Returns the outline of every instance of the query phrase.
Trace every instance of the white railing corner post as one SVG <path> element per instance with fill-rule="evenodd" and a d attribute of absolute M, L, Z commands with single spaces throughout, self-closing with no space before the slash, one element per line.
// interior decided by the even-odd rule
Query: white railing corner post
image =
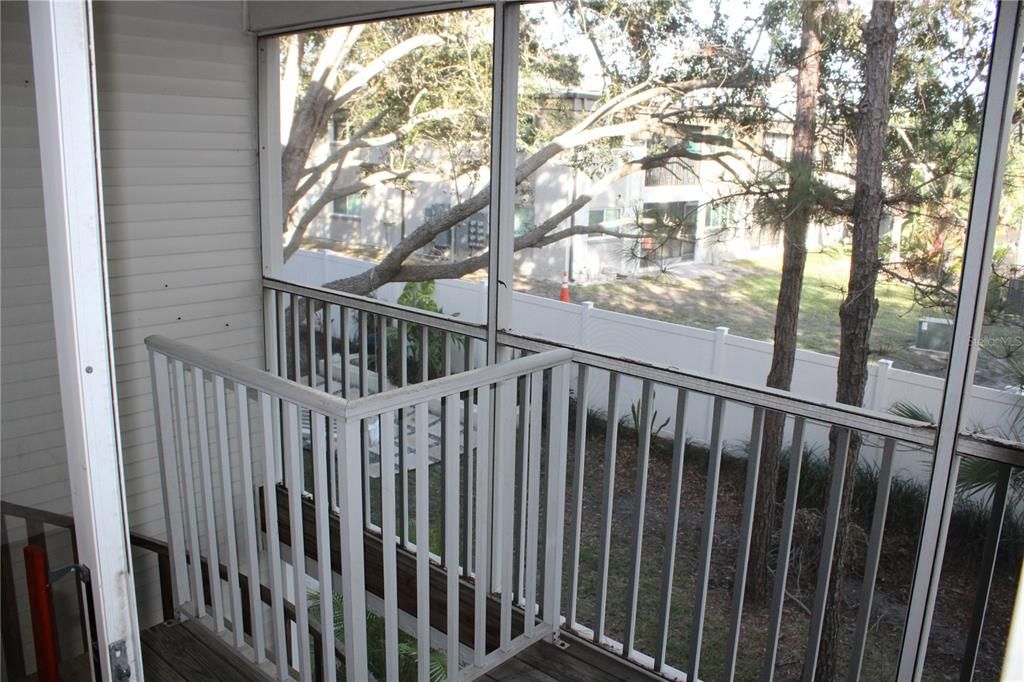
<path fill-rule="evenodd" d="M 367 659 L 367 637 L 365 619 L 366 607 L 364 569 L 362 477 L 361 437 L 360 420 L 356 418 L 342 418 L 337 422 L 341 425 L 344 448 L 341 457 L 341 472 L 342 476 L 340 540 L 341 544 L 344 630 L 345 634 L 346 680 L 368 680 Z"/>
<path fill-rule="evenodd" d="M 550 627 L 552 636 L 557 635 L 561 622 L 561 596 L 567 454 L 569 403 L 570 363 L 564 363 L 553 368 L 551 376 L 549 445 L 548 452 L 550 457 L 548 475 L 546 544 L 543 619 L 545 624 Z"/>

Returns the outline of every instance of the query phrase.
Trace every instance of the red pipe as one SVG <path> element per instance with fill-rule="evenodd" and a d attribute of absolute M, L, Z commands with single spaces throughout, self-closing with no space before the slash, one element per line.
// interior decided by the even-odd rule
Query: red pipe
<path fill-rule="evenodd" d="M 59 682 L 59 658 L 54 607 L 49 582 L 49 572 L 47 555 L 43 548 L 33 545 L 27 545 L 24 549 L 24 556 L 30 609 L 32 624 L 38 682 Z"/>

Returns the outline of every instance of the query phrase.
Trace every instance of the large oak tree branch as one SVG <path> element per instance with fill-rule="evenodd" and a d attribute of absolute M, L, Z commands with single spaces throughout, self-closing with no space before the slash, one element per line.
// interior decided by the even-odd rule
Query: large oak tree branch
<path fill-rule="evenodd" d="M 399 252 L 412 254 L 442 232 L 485 207 L 489 195 L 485 188 L 465 202 L 423 224 L 396 246 L 380 263 L 357 275 L 327 283 L 325 287 L 362 295 L 368 294 L 383 284 L 392 281 L 423 281 L 433 279 L 459 278 L 486 267 L 488 262 L 488 251 L 453 263 L 405 264 L 406 256 L 399 260 L 393 255 Z M 729 152 L 702 155 L 689 151 L 684 144 L 678 144 L 661 153 L 649 155 L 623 164 L 594 183 L 589 188 L 545 220 L 514 240 L 513 249 L 517 251 L 526 248 L 539 248 L 573 235 L 590 233 L 629 236 L 609 231 L 606 226 L 596 226 L 589 230 L 578 228 L 553 232 L 557 227 L 615 182 L 634 173 L 662 166 L 676 158 L 687 158 L 693 160 L 721 160 L 733 154 Z M 408 243 L 422 230 L 433 236 L 411 252 Z M 449 214 L 466 216 L 459 220 L 446 225 Z"/>

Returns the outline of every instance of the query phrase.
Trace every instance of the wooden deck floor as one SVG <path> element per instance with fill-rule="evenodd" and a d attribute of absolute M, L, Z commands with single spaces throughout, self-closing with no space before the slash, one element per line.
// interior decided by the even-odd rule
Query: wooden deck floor
<path fill-rule="evenodd" d="M 143 631 L 141 635 L 145 676 L 147 681 L 155 682 L 216 681 L 231 680 L 261 682 L 270 682 L 271 678 L 217 638 L 214 634 L 198 623 L 187 621 L 176 625 L 161 624 Z"/>
<path fill-rule="evenodd" d="M 142 632 L 143 657 L 146 679 L 151 682 L 234 681 L 270 682 L 271 678 L 235 652 L 204 627 L 193 621 L 176 625 L 159 625 Z M 539 642 L 480 678 L 485 682 L 512 681 L 537 682 L 648 682 L 656 677 L 584 643 L 569 639 L 567 648 L 561 648 L 545 641 Z"/>
<path fill-rule="evenodd" d="M 146 679 L 151 682 L 270 682 L 271 678 L 221 641 L 201 624 L 191 622 L 172 625 L 161 624 L 146 630 L 141 635 Z M 539 642 L 480 678 L 486 682 L 513 681 L 540 682 L 647 682 L 657 678 L 608 654 L 603 653 L 584 643 L 569 639 L 567 648 L 563 649 L 545 641 Z M 62 664 L 61 679 L 65 682 L 86 682 L 91 679 L 86 658 L 80 657 Z M 31 675 L 26 681 L 36 679 Z"/>
<path fill-rule="evenodd" d="M 522 652 L 513 659 L 502 664 L 479 679 L 489 682 L 520 680 L 528 682 L 648 682 L 656 677 L 620 660 L 616 657 L 602 652 L 585 643 L 570 639 L 563 639 L 569 646 L 563 649 L 545 641 L 538 642 Z"/>

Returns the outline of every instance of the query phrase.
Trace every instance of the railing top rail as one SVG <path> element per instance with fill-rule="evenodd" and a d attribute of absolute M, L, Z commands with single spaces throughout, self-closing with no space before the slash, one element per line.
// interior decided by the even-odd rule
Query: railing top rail
<path fill-rule="evenodd" d="M 504 380 L 547 369 L 571 362 L 575 353 L 569 349 L 553 349 L 498 364 L 475 369 L 422 383 L 409 385 L 349 401 L 347 406 L 346 415 L 350 418 L 361 418 L 440 398 L 471 389 L 489 385 Z"/>
<path fill-rule="evenodd" d="M 967 434 L 961 433 L 957 443 L 957 454 L 982 458 L 1024 467 L 1024 444 L 1017 442 L 980 434 Z"/>
<path fill-rule="evenodd" d="M 325 415 L 340 418 L 361 418 L 435 399 L 570 362 L 573 356 L 572 351 L 567 349 L 550 350 L 496 365 L 481 368 L 352 400 L 347 400 L 243 364 L 225 359 L 182 342 L 157 335 L 146 337 L 145 342 L 150 350 L 178 360 Z"/>
<path fill-rule="evenodd" d="M 475 324 L 458 320 L 446 315 L 401 306 L 361 296 L 315 287 L 296 284 L 270 278 L 263 278 L 263 286 L 270 289 L 324 301 L 346 307 L 400 319 L 416 324 L 421 324 L 434 328 L 483 340 L 486 339 L 486 327 L 482 324 Z"/>
<path fill-rule="evenodd" d="M 28 506 L 0 499 L 0 514 L 30 521 L 35 521 L 57 527 L 74 529 L 74 519 L 68 515 Z"/>
<path fill-rule="evenodd" d="M 587 350 L 574 349 L 574 361 L 581 364 L 696 392 L 721 397 L 731 401 L 806 418 L 810 420 L 847 427 L 873 434 L 923 446 L 931 446 L 934 441 L 934 427 L 929 424 L 892 415 L 881 415 L 859 407 L 832 402 L 809 399 L 780 390 L 735 383 L 694 372 L 663 367 L 628 358 L 618 357 Z M 497 335 L 499 344 L 525 350 L 538 352 L 554 348 L 565 348 L 563 343 L 501 332 Z"/>
<path fill-rule="evenodd" d="M 194 346 L 158 335 L 146 337 L 145 342 L 150 350 L 181 361 L 218 375 L 230 380 L 329 416 L 344 417 L 347 400 L 272 374 L 260 369 L 225 359 L 215 354 L 195 348 Z"/>

